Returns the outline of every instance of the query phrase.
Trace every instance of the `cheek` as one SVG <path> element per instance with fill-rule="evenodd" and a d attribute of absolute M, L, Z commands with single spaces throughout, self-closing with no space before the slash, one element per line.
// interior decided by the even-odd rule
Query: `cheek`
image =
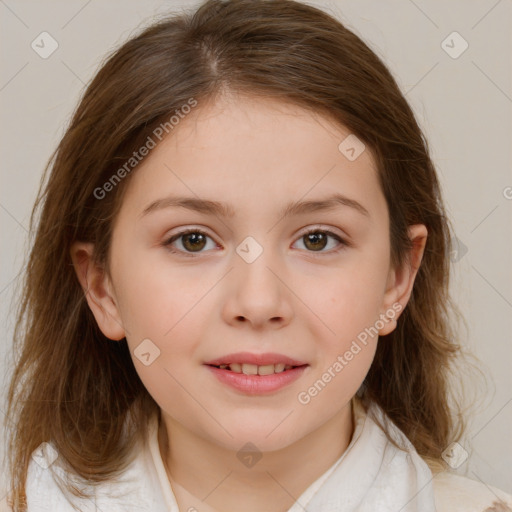
<path fill-rule="evenodd" d="M 310 380 L 299 392 L 296 397 L 302 414 L 306 415 L 310 418 L 316 418 L 315 421 L 321 424 L 325 421 L 326 416 L 332 416 L 349 402 L 360 387 L 372 363 L 375 351 L 376 344 L 369 344 L 365 346 L 349 345 L 345 351 L 341 350 L 335 352 L 325 365 L 317 370 Z"/>
<path fill-rule="evenodd" d="M 355 392 L 369 369 L 374 355 L 378 338 L 378 330 L 375 325 L 379 317 L 379 300 L 367 292 L 367 288 L 347 285 L 334 290 L 338 294 L 330 300 L 328 306 L 322 310 L 323 319 L 329 327 L 328 331 L 324 330 L 325 334 L 318 338 L 319 373 L 330 372 L 331 378 L 333 373 L 337 377 L 330 379 L 329 375 L 325 375 L 326 382 L 335 381 L 344 388 L 348 385 L 350 390 Z M 330 388 L 337 388 L 336 383 Z"/>
<path fill-rule="evenodd" d="M 306 385 L 297 396 L 298 403 L 305 407 L 308 414 L 314 417 L 322 418 L 327 414 L 333 414 L 347 403 L 358 390 L 370 368 L 375 354 L 378 338 L 377 324 L 382 296 L 380 292 L 383 282 L 382 277 L 365 272 L 354 271 L 340 272 L 340 278 L 330 282 L 324 289 L 325 294 L 315 294 L 309 297 L 316 304 L 322 327 L 315 333 L 317 362 L 310 378 Z"/>
<path fill-rule="evenodd" d="M 201 276 L 191 268 L 185 269 L 171 265 L 162 254 L 157 258 L 151 258 L 146 254 L 141 253 L 138 258 L 134 255 L 119 262 L 117 269 L 117 280 L 119 284 L 118 295 L 122 300 L 119 305 L 123 319 L 134 340 L 138 337 L 154 337 L 158 339 L 166 339 L 182 321 L 186 322 L 187 318 L 195 307 L 207 293 L 214 283 L 206 276 Z"/>
<path fill-rule="evenodd" d="M 197 270 L 191 267 L 186 269 L 171 265 L 161 254 L 156 259 L 142 253 L 136 254 L 119 262 L 117 269 L 117 278 L 119 283 L 118 296 L 123 300 L 119 303 L 123 323 L 127 328 L 127 339 L 132 354 L 143 340 L 150 339 L 158 348 L 159 354 L 158 359 L 159 365 L 169 369 L 179 367 L 183 358 L 191 359 L 201 337 L 201 331 L 204 327 L 197 320 L 205 317 L 206 308 L 211 307 L 209 292 L 219 278 L 217 274 L 211 275 L 199 274 Z M 154 379 L 154 375 L 150 374 L 149 380 Z"/>
<path fill-rule="evenodd" d="M 304 284 L 300 295 L 306 298 L 305 302 L 324 323 L 326 328 L 326 333 L 330 333 L 332 339 L 336 338 L 339 342 L 355 336 L 366 327 L 373 325 L 378 318 L 381 311 L 387 277 L 387 266 L 372 258 L 368 258 L 362 257 L 354 257 L 350 262 L 348 258 L 336 269 L 330 269 L 318 278 L 318 282 L 322 286 L 311 287 L 311 279 L 299 280 Z"/>
<path fill-rule="evenodd" d="M 324 394 L 340 404 L 346 395 L 345 391 L 356 392 L 370 367 L 375 353 L 378 337 L 378 331 L 382 327 L 379 322 L 387 276 L 388 260 L 377 255 L 386 254 L 385 247 L 347 256 L 336 270 L 330 268 L 319 280 L 323 285 L 307 292 L 307 282 L 311 283 L 310 279 L 301 281 L 304 287 L 301 293 L 307 298 L 306 303 L 320 320 L 318 330 L 313 334 L 317 342 L 318 367 L 315 371 L 321 375 L 321 380 L 332 384 L 327 385 L 333 394 L 328 391 Z"/>
<path fill-rule="evenodd" d="M 208 293 L 207 283 L 201 282 L 196 286 L 191 286 L 190 278 L 186 278 L 176 270 L 165 275 L 150 266 L 146 269 L 141 265 L 137 268 L 132 268 L 129 279 L 124 285 L 123 320 L 127 318 L 130 332 L 126 337 L 135 368 L 146 389 L 161 408 L 168 411 L 185 409 L 189 406 L 190 398 L 182 387 L 189 388 L 190 369 L 197 358 L 197 351 L 201 337 L 201 325 L 193 320 L 204 311 L 200 310 L 203 303 L 200 299 Z"/>

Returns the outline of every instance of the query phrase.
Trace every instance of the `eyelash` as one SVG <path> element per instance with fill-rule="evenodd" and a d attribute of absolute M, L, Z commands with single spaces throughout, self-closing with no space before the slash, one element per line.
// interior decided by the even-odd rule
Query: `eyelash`
<path fill-rule="evenodd" d="M 197 253 L 193 253 L 175 249 L 171 244 L 180 238 L 188 234 L 195 233 L 203 235 L 213 240 L 212 237 L 202 230 L 197 228 L 190 228 L 175 234 L 162 244 L 172 253 L 179 254 L 188 257 L 196 257 L 204 251 L 201 251 Z M 338 248 L 328 251 L 306 251 L 314 254 L 318 252 L 320 254 L 335 254 L 351 245 L 338 235 L 329 230 L 316 228 L 303 233 L 297 240 L 298 240 L 312 233 L 323 233 L 337 240 L 340 244 Z"/>

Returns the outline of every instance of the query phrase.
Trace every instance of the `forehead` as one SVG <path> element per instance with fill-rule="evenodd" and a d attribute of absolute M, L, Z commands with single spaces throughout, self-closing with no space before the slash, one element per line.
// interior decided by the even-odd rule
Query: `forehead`
<path fill-rule="evenodd" d="M 380 192 L 375 165 L 371 152 L 366 148 L 355 160 L 348 159 L 339 147 L 351 135 L 348 129 L 323 116 L 289 103 L 252 97 L 226 97 L 215 102 L 197 106 L 190 114 L 186 115 L 142 162 L 132 176 L 125 199 L 135 202 L 139 213 L 146 209 L 150 201 L 177 194 L 222 201 L 235 207 L 230 209 L 236 214 L 239 206 L 253 205 L 262 208 L 275 203 L 281 209 L 292 201 L 339 193 L 360 203 L 363 199 L 377 207 Z"/>
<path fill-rule="evenodd" d="M 328 137 L 335 143 L 341 136 L 350 134 L 348 129 L 321 114 L 289 102 L 282 101 L 272 98 L 265 98 L 242 95 L 224 95 L 214 102 L 209 102 L 199 106 L 193 111 L 182 119 L 162 145 L 167 147 L 209 149 L 230 147 L 249 150 L 250 146 L 259 149 L 262 158 L 278 154 L 277 148 L 294 149 L 294 154 L 287 155 L 290 159 L 304 151 L 311 152 L 315 143 L 329 144 Z"/>

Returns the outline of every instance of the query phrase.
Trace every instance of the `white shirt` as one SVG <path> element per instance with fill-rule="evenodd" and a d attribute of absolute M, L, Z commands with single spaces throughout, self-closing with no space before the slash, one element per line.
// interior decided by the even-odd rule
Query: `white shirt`
<path fill-rule="evenodd" d="M 431 471 L 402 432 L 373 404 L 367 414 L 356 398 L 353 403 L 355 427 L 351 442 L 341 457 L 322 475 L 307 488 L 287 512 L 512 512 L 512 496 L 498 489 L 456 474 L 445 471 L 433 477 Z M 92 501 L 70 497 L 81 512 L 182 512 L 207 511 L 209 507 L 186 492 L 191 501 L 179 509 L 160 454 L 158 439 L 158 423 L 156 415 L 150 420 L 147 444 L 138 446 L 133 460 L 121 477 L 114 481 L 104 482 L 97 486 Z M 68 479 L 74 478 L 56 463 L 45 469 L 33 458 L 29 465 L 26 488 L 28 512 L 75 512 L 73 508 L 57 485 L 52 473 Z M 391 444 L 373 418 L 383 420 L 391 436 L 406 446 L 406 450 L 399 450 Z M 0 512 L 9 509 L 0 505 Z M 243 512 L 242 503 L 239 510 Z"/>

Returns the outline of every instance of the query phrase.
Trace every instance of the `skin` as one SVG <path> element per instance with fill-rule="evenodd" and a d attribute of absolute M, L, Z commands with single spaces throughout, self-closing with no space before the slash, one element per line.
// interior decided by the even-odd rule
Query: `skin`
<path fill-rule="evenodd" d="M 427 231 L 423 224 L 408 227 L 413 246 L 409 264 L 395 270 L 390 263 L 389 221 L 387 205 L 379 186 L 374 160 L 368 148 L 354 161 L 349 161 L 337 146 L 351 132 L 323 117 L 280 101 L 225 95 L 214 104 L 199 105 L 134 170 L 114 227 L 111 250 L 111 276 L 92 263 L 93 244 L 75 242 L 70 253 L 98 326 L 112 341 L 126 338 L 140 379 L 162 410 L 163 420 L 159 430 L 160 450 L 181 511 L 198 503 L 206 510 L 239 511 L 284 511 L 343 454 L 350 441 L 354 427 L 350 403 L 372 364 L 378 337 L 369 338 L 367 345 L 306 405 L 296 397 L 315 383 L 360 334 L 395 306 L 406 307 L 425 246 Z M 202 363 L 237 351 L 282 353 L 310 364 L 299 380 L 267 396 L 249 396 L 220 383 Z M 165 208 L 140 216 L 149 203 L 173 194 L 205 198 L 228 203 L 236 215 L 227 217 L 190 211 L 183 208 Z M 337 191 L 363 205 L 369 216 L 347 206 L 282 218 L 278 212 L 291 201 L 321 199 Z M 176 239 L 171 246 L 182 253 L 172 253 L 164 242 L 186 228 L 199 228 L 209 236 L 196 253 L 187 236 Z M 247 263 L 235 250 L 248 235 L 254 238 L 264 250 L 253 263 Z M 329 236 L 327 245 L 309 243 L 303 236 L 307 229 L 330 230 L 349 244 L 335 252 L 341 243 Z M 147 367 L 132 353 L 147 338 L 161 351 L 159 356 Z M 248 441 L 255 445 L 263 457 L 251 468 L 242 464 L 236 454 Z M 394 330 L 398 313 L 379 330 L 379 337 Z"/>

